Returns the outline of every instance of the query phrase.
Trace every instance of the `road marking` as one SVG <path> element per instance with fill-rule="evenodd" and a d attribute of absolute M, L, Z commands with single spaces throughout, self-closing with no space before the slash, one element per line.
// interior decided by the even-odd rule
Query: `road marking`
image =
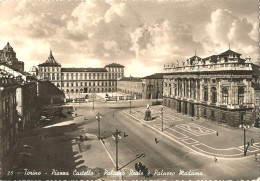
<path fill-rule="evenodd" d="M 201 136 L 215 133 L 215 131 L 213 130 L 202 126 L 194 123 L 189 123 L 185 124 L 180 124 L 176 126 L 176 127 L 188 132 L 196 136 Z"/>
<path fill-rule="evenodd" d="M 107 153 L 109 157 L 113 163 L 116 168 L 116 164 L 111 155 L 101 140 L 100 141 L 100 142 L 103 146 Z"/>
<path fill-rule="evenodd" d="M 199 149 L 194 147 L 194 145 L 190 145 L 194 148 L 191 148 L 189 144 L 189 146 L 186 145 L 168 135 L 164 133 L 163 133 L 150 125 L 146 123 L 145 123 L 146 125 L 147 126 L 152 129 L 168 138 L 171 140 L 175 141 L 176 142 L 186 148 L 196 153 L 205 157 L 212 158 L 212 155 L 207 155 L 212 153 L 207 152 L 203 150 L 200 150 L 200 152 L 194 149 Z M 221 157 L 221 159 L 228 160 L 236 160 L 247 159 L 251 157 L 254 157 L 254 155 L 252 155 L 245 157 L 231 158 L 229 157 L 236 156 L 243 156 L 243 154 L 224 155 L 219 155 L 218 153 L 218 156 L 228 156 L 226 157 Z M 124 111 L 121 111 L 124 113 L 130 116 L 136 120 L 141 122 L 145 122 L 143 121 L 128 113 Z M 204 154 L 207 153 L 208 153 L 208 154 Z M 203 153 L 204 151 L 205 153 Z"/>
<path fill-rule="evenodd" d="M 200 142 L 192 138 L 189 138 L 187 139 L 180 140 L 182 141 L 186 143 L 187 144 L 191 144 L 198 143 Z M 192 141 L 187 141 L 190 140 Z"/>
<path fill-rule="evenodd" d="M 258 152 L 259 150 L 260 149 L 250 146 L 249 147 L 247 151 L 248 152 Z M 239 146 L 238 149 L 242 149 L 240 150 L 244 151 L 244 146 Z M 247 147 L 247 146 L 246 145 L 246 147 Z M 250 149 L 251 149 L 251 150 L 250 151 Z"/>
<path fill-rule="evenodd" d="M 210 154 L 212 157 L 213 155 L 220 156 L 225 156 L 229 157 L 234 156 L 243 156 L 243 154 L 244 153 L 241 153 L 229 155 L 214 153 L 203 150 L 197 147 L 198 146 L 199 146 L 203 145 L 201 146 L 210 147 L 202 143 L 198 143 L 200 144 L 190 145 L 196 149 L 201 151 L 202 152 Z M 223 150 L 221 151 L 227 150 L 231 150 L 229 149 L 218 149 L 214 148 L 212 149 L 219 150 Z M 235 150 L 238 150 L 240 152 L 242 151 L 236 148 L 232 148 Z M 243 158 L 245 157 L 241 157 Z M 230 157 L 229 159 L 231 159 Z M 235 159 L 234 157 L 233 159 Z"/>

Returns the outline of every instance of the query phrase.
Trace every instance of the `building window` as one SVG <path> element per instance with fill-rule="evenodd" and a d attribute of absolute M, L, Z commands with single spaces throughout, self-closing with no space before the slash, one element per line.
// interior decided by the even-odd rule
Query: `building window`
<path fill-rule="evenodd" d="M 208 101 L 208 87 L 206 85 L 204 88 L 204 101 Z"/>
<path fill-rule="evenodd" d="M 240 105 L 244 104 L 244 87 L 239 87 L 238 90 L 238 104 Z"/>
<path fill-rule="evenodd" d="M 73 87 L 73 83 L 71 83 L 71 87 Z"/>
<path fill-rule="evenodd" d="M 228 87 L 223 87 L 222 90 L 222 104 L 228 104 Z"/>
<path fill-rule="evenodd" d="M 215 87 L 212 87 L 211 90 L 211 101 L 212 103 L 216 103 L 217 101 L 217 91 Z"/>
<path fill-rule="evenodd" d="M 69 87 L 69 83 L 67 83 L 67 87 Z"/>

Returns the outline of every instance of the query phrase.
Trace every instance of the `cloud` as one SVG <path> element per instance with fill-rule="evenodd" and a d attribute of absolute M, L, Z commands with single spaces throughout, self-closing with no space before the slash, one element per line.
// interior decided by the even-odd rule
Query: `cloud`
<path fill-rule="evenodd" d="M 203 43 L 205 49 L 208 50 L 207 53 L 213 53 L 214 50 L 215 52 L 214 54 L 220 53 L 220 51 L 225 51 L 228 47 L 228 43 L 232 44 L 231 45 L 231 49 L 235 50 L 248 55 L 254 56 L 254 60 L 256 61 L 256 57 L 258 47 L 257 43 L 258 37 L 256 33 L 258 26 L 258 24 L 251 24 L 247 19 L 243 17 L 239 18 L 230 11 L 226 9 L 218 9 L 213 11 L 211 15 L 211 22 L 206 25 L 206 29 L 207 35 L 205 38 L 206 39 Z"/>
<path fill-rule="evenodd" d="M 159 20 L 156 24 L 152 25 L 145 25 L 141 28 L 137 28 L 131 35 L 133 47 L 132 45 L 132 51 L 133 49 L 138 57 L 143 57 L 150 58 L 151 60 L 163 62 L 173 58 L 184 58 L 188 51 L 190 55 L 196 50 L 203 51 L 202 45 L 198 42 L 194 41 L 191 30 L 192 29 L 189 25 L 185 24 L 177 23 L 172 23 L 167 20 Z"/>
<path fill-rule="evenodd" d="M 25 61 L 28 70 L 33 62 L 42 63 L 48 56 L 51 47 L 55 57 L 64 67 L 73 66 L 81 67 L 92 66 L 98 66 L 102 67 L 106 64 L 114 62 L 125 65 L 126 75 L 140 76 L 150 74 L 161 71 L 164 63 L 172 62 L 185 59 L 194 55 L 195 49 L 198 55 L 203 57 L 215 54 L 220 53 L 228 48 L 228 43 L 231 43 L 231 49 L 255 58 L 257 54 L 257 42 L 259 38 L 258 31 L 258 22 L 254 23 L 253 12 L 246 9 L 247 14 L 243 15 L 243 12 L 234 10 L 238 5 L 232 5 L 224 2 L 218 3 L 201 2 L 177 3 L 136 2 L 100 1 L 87 1 L 74 3 L 62 2 L 43 2 L 19 1 L 15 7 L 14 16 L 7 19 L 1 19 L 0 28 L 0 42 L 2 47 L 9 41 L 17 53 L 18 60 Z M 1 5 L 2 10 L 5 7 Z M 253 6 L 250 6 L 251 11 Z"/>

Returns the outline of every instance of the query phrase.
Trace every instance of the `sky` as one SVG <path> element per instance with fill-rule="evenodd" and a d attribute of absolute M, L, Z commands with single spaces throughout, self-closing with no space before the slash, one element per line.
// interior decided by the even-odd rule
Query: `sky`
<path fill-rule="evenodd" d="M 8 43 L 13 47 L 18 59 L 25 62 L 25 68 L 27 72 L 30 68 L 46 61 L 51 49 L 56 60 L 64 67 L 102 67 L 110 63 L 118 63 L 125 66 L 125 76 L 130 76 L 140 77 L 163 71 L 163 64 L 185 60 L 195 55 L 204 58 L 214 54 L 219 54 L 227 50 L 230 43 L 230 49 L 242 54 L 244 58 L 250 56 L 254 64 L 258 62 L 259 49 L 258 44 L 259 39 L 258 0 L 133 0 L 62 0 L 52 1 L 43 0 L 39 1 L 27 0 L 23 1 L 0 1 L 0 50 Z"/>

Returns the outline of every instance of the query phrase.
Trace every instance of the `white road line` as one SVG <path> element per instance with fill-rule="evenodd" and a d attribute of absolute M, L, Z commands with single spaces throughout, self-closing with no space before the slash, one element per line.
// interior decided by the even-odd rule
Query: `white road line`
<path fill-rule="evenodd" d="M 205 151 L 201 150 L 201 152 L 196 151 L 196 150 L 173 138 L 166 134 L 161 132 L 162 131 L 159 131 L 155 128 L 146 123 L 145 123 L 146 125 L 147 126 L 152 129 L 168 138 L 171 140 L 175 141 L 176 142 L 186 148 L 196 153 L 205 157 L 212 158 L 212 155 L 208 155 L 204 153 L 200 153 Z M 251 157 L 254 157 L 254 155 L 252 155 L 250 156 L 245 157 L 233 158 L 221 157 L 221 159 L 226 160 L 234 160 L 247 159 Z M 123 113 L 127 114 L 132 117 L 138 121 L 145 122 L 141 120 L 135 117 L 124 111 L 121 112 L 125 112 Z M 237 156 L 237 154 L 233 154 L 235 155 L 227 155 L 228 157 Z M 213 153 L 208 153 L 211 154 Z M 241 156 L 243 155 L 242 153 Z M 221 155 L 224 156 L 226 155 Z M 192 144 L 191 146 L 193 146 Z"/>
<path fill-rule="evenodd" d="M 107 153 L 109 157 L 113 163 L 116 168 L 116 164 L 112 157 L 105 146 L 100 139 L 100 142 L 103 146 Z"/>
<path fill-rule="evenodd" d="M 193 144 L 198 143 L 200 142 L 194 139 L 190 138 L 188 139 L 182 139 L 181 141 L 185 142 L 187 144 Z M 187 140 L 192 140 L 194 142 L 187 142 Z"/>
<path fill-rule="evenodd" d="M 235 154 L 229 155 L 220 154 L 208 152 L 199 148 L 195 147 L 200 145 L 204 145 L 206 144 L 198 143 L 200 144 L 190 145 L 196 149 L 200 150 L 200 151 L 205 153 L 212 154 L 211 156 L 214 155 L 218 156 L 225 156 L 229 157 L 236 156 L 243 156 L 243 153 L 239 154 Z M 242 159 L 247 157 L 243 157 L 241 158 L 225 158 L 223 159 Z M 240 151 L 242 150 L 236 149 Z M 253 157 L 253 156 L 254 155 L 250 156 Z M 250 157 L 249 155 L 248 157 Z M 222 157 L 222 159 L 224 158 Z"/>

